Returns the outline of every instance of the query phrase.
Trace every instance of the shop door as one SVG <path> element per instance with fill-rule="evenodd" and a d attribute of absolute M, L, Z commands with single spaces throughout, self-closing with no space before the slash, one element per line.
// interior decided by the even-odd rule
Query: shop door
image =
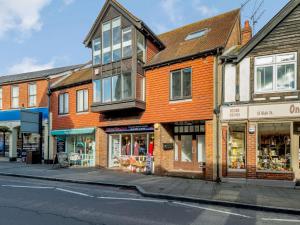
<path fill-rule="evenodd" d="M 175 156 L 174 165 L 175 169 L 185 170 L 192 171 L 199 171 L 199 166 L 197 154 L 197 142 L 196 135 L 179 135 L 175 137 L 176 141 L 175 146 Z"/>

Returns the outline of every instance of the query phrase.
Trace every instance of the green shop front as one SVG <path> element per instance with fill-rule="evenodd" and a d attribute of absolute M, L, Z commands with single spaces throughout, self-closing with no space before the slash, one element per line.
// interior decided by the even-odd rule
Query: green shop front
<path fill-rule="evenodd" d="M 55 137 L 55 144 L 56 152 L 58 153 L 62 152 L 67 153 L 68 157 L 69 164 L 72 166 L 85 167 L 95 167 L 95 128 L 83 128 L 81 129 L 55 130 L 51 131 L 51 135 Z"/>

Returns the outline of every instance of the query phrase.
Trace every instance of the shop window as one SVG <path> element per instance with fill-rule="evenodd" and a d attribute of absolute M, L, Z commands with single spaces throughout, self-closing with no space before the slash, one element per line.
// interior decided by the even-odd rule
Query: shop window
<path fill-rule="evenodd" d="M 131 136 L 130 134 L 128 135 L 122 135 L 121 140 L 122 138 L 122 143 L 121 154 L 124 155 L 129 155 L 133 154 L 131 152 Z"/>
<path fill-rule="evenodd" d="M 179 161 L 179 145 L 178 147 L 179 143 L 179 138 L 176 134 L 175 139 L 175 144 L 174 148 L 175 146 L 174 153 L 174 159 L 175 161 Z"/>
<path fill-rule="evenodd" d="M 193 149 L 192 142 L 193 138 L 192 135 L 181 135 L 181 161 L 184 162 L 192 162 L 192 147 Z"/>
<path fill-rule="evenodd" d="M 19 108 L 19 87 L 17 86 L 12 86 L 11 95 L 11 108 Z"/>
<path fill-rule="evenodd" d="M 205 135 L 197 135 L 197 151 L 198 161 L 199 163 L 203 163 L 206 162 L 206 156 L 205 139 Z"/>
<path fill-rule="evenodd" d="M 3 90 L 1 86 L 0 89 L 0 109 L 3 109 Z"/>
<path fill-rule="evenodd" d="M 141 61 L 141 62 L 145 62 L 146 50 L 145 38 L 143 34 L 141 32 L 137 31 L 137 59 Z"/>
<path fill-rule="evenodd" d="M 277 123 L 269 124 L 258 124 L 258 141 L 257 164 L 257 170 L 280 171 L 291 171 L 291 144 L 290 127 L 290 123 Z"/>
<path fill-rule="evenodd" d="M 124 29 L 123 28 L 122 35 L 122 39 L 123 45 L 122 56 L 123 58 L 127 58 L 132 56 L 132 31 L 131 27 L 129 27 Z"/>
<path fill-rule="evenodd" d="M 28 93 L 29 103 L 29 107 L 33 107 L 36 106 L 37 89 L 37 87 L 35 83 L 32 83 L 28 85 Z"/>
<path fill-rule="evenodd" d="M 178 100 L 191 98 L 191 75 L 192 71 L 191 68 L 187 68 L 185 69 L 174 71 L 171 74 L 171 80 L 170 84 L 171 90 L 170 96 L 171 100 Z"/>
<path fill-rule="evenodd" d="M 228 169 L 231 170 L 244 170 L 245 168 L 246 163 L 245 158 L 246 154 L 245 153 L 245 129 L 246 129 L 245 125 L 230 125 L 229 130 L 228 152 Z"/>
<path fill-rule="evenodd" d="M 144 156 L 146 155 L 148 151 L 147 146 L 148 145 L 147 134 L 136 134 L 134 135 L 133 136 L 133 142 L 134 140 L 133 147 L 133 155 L 136 156 Z"/>
<path fill-rule="evenodd" d="M 77 91 L 77 112 L 87 112 L 88 110 L 88 90 L 81 90 Z"/>
<path fill-rule="evenodd" d="M 97 38 L 93 40 L 93 65 L 97 65 L 100 64 L 101 60 L 101 38 Z"/>
<path fill-rule="evenodd" d="M 62 93 L 64 94 L 60 94 L 59 97 L 59 109 L 58 113 L 61 115 L 70 113 L 69 112 L 69 94 L 67 93 Z"/>
<path fill-rule="evenodd" d="M 285 54 L 267 56 L 259 57 L 255 58 L 255 91 L 258 93 L 270 92 L 291 91 L 296 90 L 297 64 L 297 53 L 289 53 Z"/>

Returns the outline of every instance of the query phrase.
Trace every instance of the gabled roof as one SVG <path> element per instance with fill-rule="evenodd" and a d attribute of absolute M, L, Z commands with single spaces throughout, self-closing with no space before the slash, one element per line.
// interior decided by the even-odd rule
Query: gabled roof
<path fill-rule="evenodd" d="M 300 0 L 290 0 L 280 11 L 251 39 L 241 50 L 237 56 L 237 60 L 235 61 L 239 62 L 268 35 L 278 24 L 282 21 L 300 4 Z"/>
<path fill-rule="evenodd" d="M 46 78 L 53 75 L 58 75 L 58 74 L 74 70 L 83 66 L 82 64 L 77 64 L 79 65 L 75 65 L 57 68 L 50 69 L 38 71 L 23 73 L 19 74 L 9 75 L 0 76 L 0 85 L 9 83 L 13 83 L 28 80 L 34 80 Z"/>
<path fill-rule="evenodd" d="M 146 66 L 146 68 L 156 66 L 176 60 L 188 58 L 198 55 L 215 51 L 219 49 L 225 48 L 226 44 L 235 24 L 239 20 L 240 16 L 240 8 L 232 11 L 222 14 L 184 26 L 168 32 L 162 34 L 158 36 L 163 42 L 165 44 L 166 48 L 158 53 Z M 186 40 L 187 36 L 203 29 L 207 29 L 208 31 L 204 36 L 190 40 Z"/>
<path fill-rule="evenodd" d="M 93 25 L 89 32 L 84 41 L 85 46 L 88 47 L 90 46 L 92 37 L 96 31 L 100 24 L 100 23 L 106 12 L 109 8 L 111 6 L 119 10 L 122 14 L 125 17 L 135 25 L 140 31 L 144 32 L 147 36 L 151 38 L 153 42 L 159 49 L 163 49 L 164 45 L 150 28 L 141 20 L 128 11 L 128 10 L 115 0 L 107 0 L 99 14 L 96 19 L 96 20 Z"/>
<path fill-rule="evenodd" d="M 81 85 L 89 83 L 93 82 L 92 81 L 93 70 L 90 66 L 89 68 L 80 69 L 80 70 L 74 72 L 68 76 L 59 81 L 50 87 L 51 90 L 54 91 L 63 89 L 67 88 Z"/>

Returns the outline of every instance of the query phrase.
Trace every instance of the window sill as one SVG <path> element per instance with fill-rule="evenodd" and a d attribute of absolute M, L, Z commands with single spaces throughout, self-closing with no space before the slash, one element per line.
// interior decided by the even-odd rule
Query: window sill
<path fill-rule="evenodd" d="M 84 115 L 89 113 L 89 111 L 84 111 L 80 112 L 76 112 L 77 115 Z"/>
<path fill-rule="evenodd" d="M 69 112 L 68 114 L 58 114 L 58 117 L 64 117 L 69 116 Z"/>
<path fill-rule="evenodd" d="M 255 90 L 254 95 L 272 94 L 289 93 L 296 92 L 299 90 L 295 89 L 292 89 L 294 90 L 288 90 L 274 91 L 259 92 L 256 92 Z"/>
<path fill-rule="evenodd" d="M 295 172 L 291 171 L 280 171 L 266 170 L 258 170 L 255 172 L 260 173 L 267 173 L 282 174 L 292 174 Z"/>
<path fill-rule="evenodd" d="M 174 100 L 170 100 L 169 103 L 172 104 L 181 103 L 188 102 L 192 102 L 192 99 L 190 98 L 188 99 L 184 99 Z"/>

